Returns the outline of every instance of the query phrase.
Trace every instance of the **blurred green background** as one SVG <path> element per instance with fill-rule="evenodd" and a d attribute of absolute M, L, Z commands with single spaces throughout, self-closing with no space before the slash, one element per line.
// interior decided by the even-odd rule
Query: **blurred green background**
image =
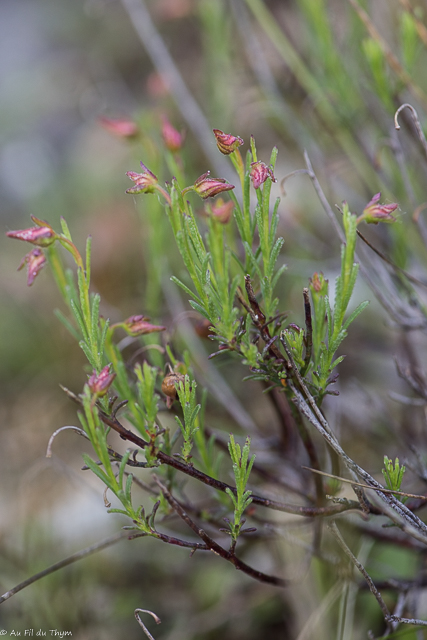
<path fill-rule="evenodd" d="M 115 321 L 137 313 L 148 313 L 163 321 L 174 321 L 160 291 L 161 279 L 171 274 L 153 275 L 149 222 L 157 212 L 123 193 L 131 185 L 124 172 L 139 169 L 139 160 L 157 162 L 163 181 L 172 177 L 158 160 L 162 114 L 187 132 L 185 154 L 187 173 L 193 180 L 210 168 L 213 175 L 231 175 L 208 132 L 215 127 L 245 138 L 255 135 L 259 157 L 267 162 L 273 145 L 279 148 L 276 178 L 304 167 L 303 152 L 306 148 L 331 205 L 347 200 L 357 212 L 381 189 L 385 202 L 399 201 L 400 223 L 396 229 L 373 229 L 366 232 L 403 267 L 425 276 L 425 248 L 410 215 L 425 197 L 425 161 L 406 129 L 400 138 L 408 176 L 396 160 L 393 113 L 407 99 L 422 112 L 426 107 L 427 67 L 424 43 L 405 31 L 403 1 L 383 0 L 362 3 L 377 29 L 419 88 L 418 94 L 388 67 L 349 1 L 272 0 L 263 3 L 216 0 L 154 0 L 145 4 L 131 0 L 3 0 L 0 4 L 0 174 L 2 234 L 0 238 L 0 588 L 2 592 L 54 562 L 121 529 L 121 518 L 106 514 L 99 481 L 80 470 L 85 443 L 71 432 L 62 433 L 54 443 L 54 458 L 45 460 L 49 435 L 60 426 L 77 424 L 76 412 L 57 384 L 79 391 L 86 380 L 83 355 L 51 311 L 61 304 L 47 268 L 28 289 L 25 275 L 15 271 L 28 248 L 5 238 L 4 232 L 29 226 L 31 213 L 58 228 L 60 215 L 65 217 L 80 248 L 89 234 L 93 236 L 93 285 L 101 293 L 103 313 Z M 256 562 L 277 573 L 282 566 L 295 578 L 295 587 L 285 592 L 250 581 L 214 558 L 195 556 L 152 540 L 125 541 L 37 583 L 0 606 L 0 628 L 70 630 L 78 640 L 143 637 L 132 613 L 137 606 L 155 611 L 163 620 L 154 637 L 171 640 L 335 637 L 336 612 L 328 617 L 338 598 L 320 568 L 306 573 L 303 555 L 285 540 L 276 545 L 277 566 L 271 567 L 260 543 L 252 551 Z M 425 420 L 422 408 L 402 409 L 387 398 L 387 391 L 408 392 L 395 371 L 391 355 L 407 347 L 408 337 L 396 329 L 361 279 L 353 305 L 367 298 L 373 302 L 351 329 L 340 374 L 340 397 L 331 399 L 326 408 L 348 451 L 375 475 L 380 472 L 383 454 L 406 453 L 408 443 L 425 447 Z M 281 205 L 279 233 L 285 237 L 284 260 L 289 266 L 280 289 L 281 310 L 288 310 L 290 322 L 303 323 L 302 290 L 315 270 L 324 272 L 332 285 L 339 266 L 339 243 L 306 175 L 288 181 Z M 116 138 L 99 125 L 99 116 L 133 118 L 144 132 L 141 145 Z M 263 407 L 251 405 L 241 381 L 246 370 L 238 365 L 220 371 L 262 429 Z M 363 637 L 379 621 L 376 605 L 366 598 L 355 611 L 365 618 L 353 638 Z M 165 47 L 205 120 L 193 117 L 193 103 L 173 74 L 167 78 L 161 65 L 168 63 L 161 46 Z M 163 245 L 154 250 L 168 254 L 163 268 L 182 269 L 166 225 Z M 136 33 L 144 6 L 155 24 L 149 39 Z M 414 558 L 393 552 L 393 562 L 411 573 Z M 411 334 L 411 350 L 424 358 L 425 340 Z M 231 431 L 231 418 L 213 410 L 212 419 Z M 412 2 L 412 6 L 425 9 L 425 2 Z"/>

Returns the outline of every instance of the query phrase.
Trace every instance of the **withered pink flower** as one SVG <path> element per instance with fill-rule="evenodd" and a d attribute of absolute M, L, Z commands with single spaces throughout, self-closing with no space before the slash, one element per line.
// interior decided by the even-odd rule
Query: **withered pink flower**
<path fill-rule="evenodd" d="M 169 121 L 164 115 L 162 118 L 162 135 L 166 148 L 170 151 L 174 153 L 181 149 L 184 141 L 184 135 L 175 129 Z"/>
<path fill-rule="evenodd" d="M 243 139 L 238 136 L 235 136 L 231 134 L 226 134 L 222 131 L 218 129 L 212 129 L 215 136 L 218 149 L 222 154 L 227 155 L 231 154 L 233 152 L 240 146 L 244 143 Z"/>
<path fill-rule="evenodd" d="M 114 380 L 116 376 L 115 372 L 111 373 L 110 372 L 111 363 L 103 368 L 99 374 L 97 374 L 95 369 L 87 382 L 91 393 L 97 395 L 95 396 L 101 397 L 105 395 Z"/>
<path fill-rule="evenodd" d="M 166 327 L 154 325 L 149 322 L 149 318 L 142 315 L 134 315 L 125 320 L 122 326 L 128 334 L 134 337 L 156 332 L 166 331 Z"/>
<path fill-rule="evenodd" d="M 254 188 L 257 189 L 270 177 L 273 182 L 277 182 L 277 181 L 273 173 L 272 167 L 267 166 L 264 162 L 259 161 L 251 163 L 251 169 L 250 176 L 252 180 Z"/>
<path fill-rule="evenodd" d="M 382 204 L 378 204 L 381 197 L 381 192 L 375 194 L 371 200 L 364 209 L 362 215 L 358 218 L 358 222 L 362 221 L 362 220 L 370 224 L 377 224 L 380 222 L 393 223 L 397 220 L 390 214 L 398 208 L 398 203 Z"/>
<path fill-rule="evenodd" d="M 123 118 L 117 119 L 113 119 L 103 116 L 98 118 L 98 121 L 104 129 L 117 136 L 123 138 L 132 138 L 136 137 L 139 133 L 139 129 L 136 123 L 132 120 Z"/>
<path fill-rule="evenodd" d="M 194 185 L 194 189 L 197 193 L 202 199 L 206 199 L 210 197 L 214 197 L 220 193 L 234 189 L 234 185 L 227 183 L 225 179 L 219 178 L 220 179 L 210 177 L 210 172 L 208 171 L 202 175 L 195 181 Z"/>
<path fill-rule="evenodd" d="M 27 266 L 27 285 L 30 286 L 32 285 L 36 277 L 47 261 L 45 256 L 40 248 L 37 247 L 25 255 L 18 268 L 18 271 L 22 270 L 26 264 Z"/>
<path fill-rule="evenodd" d="M 22 240 L 41 247 L 46 247 L 52 244 L 57 239 L 57 235 L 51 227 L 46 222 L 44 226 L 33 227 L 28 229 L 11 231 L 6 233 L 7 236 L 16 239 Z M 33 219 L 37 224 L 37 219 L 33 217 Z"/>
<path fill-rule="evenodd" d="M 219 199 L 213 205 L 209 207 L 209 211 L 212 216 L 221 223 L 226 224 L 230 221 L 234 208 L 234 201 L 230 200 L 226 202 L 221 198 L 217 198 Z"/>
<path fill-rule="evenodd" d="M 131 171 L 126 172 L 126 174 L 133 182 L 134 180 L 135 185 L 126 190 L 126 193 L 132 194 L 147 193 L 155 193 L 155 187 L 158 182 L 158 178 L 141 162 L 139 162 L 144 172 L 138 173 Z"/>

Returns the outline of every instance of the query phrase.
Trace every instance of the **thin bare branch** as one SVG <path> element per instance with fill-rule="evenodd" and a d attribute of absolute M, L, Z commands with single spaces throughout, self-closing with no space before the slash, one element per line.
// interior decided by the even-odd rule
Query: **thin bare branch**
<path fill-rule="evenodd" d="M 368 489 L 372 489 L 373 488 L 369 485 L 361 483 L 351 480 L 343 478 L 342 477 L 304 466 L 300 467 L 302 468 L 311 471 L 316 474 L 336 479 L 342 482 Z M 415 498 L 423 500 L 427 500 L 427 496 L 423 495 L 407 493 L 400 491 L 386 489 L 382 489 L 382 492 L 387 493 L 394 495 L 402 495 L 400 496 Z"/>
<path fill-rule="evenodd" d="M 423 543 L 427 544 L 427 525 L 422 521 L 395 497 L 384 492 L 384 487 L 378 482 L 367 472 L 353 461 L 345 452 L 331 433 L 328 425 L 328 431 L 323 427 L 326 421 L 324 417 L 321 423 L 305 400 L 301 393 L 297 390 L 291 381 L 288 382 L 289 386 L 294 393 L 294 401 L 301 412 L 321 434 L 331 447 L 339 456 L 349 471 L 365 481 L 378 495 L 376 501 L 380 508 L 390 519 Z M 311 397 L 310 405 L 315 401 L 305 386 L 305 393 Z M 296 366 L 289 351 L 288 356 L 293 367 Z"/>
<path fill-rule="evenodd" d="M 46 576 L 55 572 L 94 553 L 95 553 L 115 544 L 120 541 L 129 538 L 129 534 L 122 531 L 102 541 L 75 553 L 60 561 L 52 565 L 46 569 L 34 575 L 20 583 L 10 590 L 3 594 L 0 598 L 0 604 L 7 600 L 20 591 Z"/>
<path fill-rule="evenodd" d="M 417 112 L 413 106 L 408 103 L 403 103 L 397 110 L 394 117 L 395 129 L 400 131 L 400 126 L 398 123 L 398 117 L 400 113 L 403 109 L 408 108 L 411 112 L 412 117 L 417 134 L 427 158 L 427 141 L 420 123 Z"/>
<path fill-rule="evenodd" d="M 138 608 L 133 612 L 138 623 L 141 627 L 149 640 L 155 640 L 142 621 L 139 614 L 142 613 L 146 613 L 152 616 L 157 624 L 160 624 L 161 622 L 160 618 L 154 613 L 151 611 Z"/>
<path fill-rule="evenodd" d="M 303 378 L 307 371 L 311 360 L 313 343 L 312 340 L 312 315 L 308 288 L 304 288 L 303 291 L 304 302 L 305 322 L 306 329 L 305 336 L 305 352 L 304 365 L 301 371 L 301 375 Z"/>
<path fill-rule="evenodd" d="M 317 517 L 331 515 L 345 511 L 352 507 L 342 505 L 332 505 L 324 507 L 307 507 L 283 503 L 260 496 L 256 495 L 251 495 L 252 502 L 261 506 L 284 512 L 307 517 Z M 196 479 L 211 487 L 224 492 L 229 489 L 236 494 L 236 488 L 212 477 L 200 471 L 193 466 L 189 465 L 174 457 L 168 455 L 161 451 L 157 451 L 157 459 L 161 462 L 170 466 L 182 472 L 187 475 Z M 118 420 L 111 417 L 99 409 L 99 416 L 102 421 L 118 433 L 122 439 L 131 441 L 141 448 L 145 448 L 149 444 L 139 436 L 124 427 Z"/>
<path fill-rule="evenodd" d="M 328 528 L 334 536 L 346 555 L 350 558 L 352 562 L 363 576 L 367 583 L 370 590 L 376 599 L 383 613 L 384 618 L 388 627 L 392 628 L 392 616 L 385 603 L 380 593 L 366 570 L 349 548 L 345 542 L 334 520 L 332 523 L 328 524 Z"/>
<path fill-rule="evenodd" d="M 46 453 L 46 458 L 51 458 L 52 454 L 52 445 L 55 438 L 59 433 L 65 430 L 72 430 L 88 440 L 90 440 L 84 430 L 78 427 L 74 426 L 65 426 L 56 430 L 51 436 L 48 442 Z"/>

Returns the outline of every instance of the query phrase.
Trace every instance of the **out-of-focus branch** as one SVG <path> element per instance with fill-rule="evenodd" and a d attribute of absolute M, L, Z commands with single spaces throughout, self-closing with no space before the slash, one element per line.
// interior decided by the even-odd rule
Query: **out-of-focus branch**
<path fill-rule="evenodd" d="M 138 35 L 140 40 L 158 72 L 166 78 L 182 116 L 190 129 L 198 140 L 201 147 L 217 173 L 231 181 L 233 177 L 229 165 L 218 152 L 210 126 L 203 112 L 186 85 L 182 76 L 157 29 L 143 0 L 121 0 Z"/>

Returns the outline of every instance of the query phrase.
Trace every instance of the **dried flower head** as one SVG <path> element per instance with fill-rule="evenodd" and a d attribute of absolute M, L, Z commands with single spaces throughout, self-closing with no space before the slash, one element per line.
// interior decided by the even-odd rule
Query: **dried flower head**
<path fill-rule="evenodd" d="M 231 134 L 226 134 L 222 131 L 218 129 L 212 129 L 215 136 L 218 149 L 222 154 L 227 155 L 231 154 L 233 152 L 240 146 L 244 143 L 243 139 L 238 136 L 235 136 Z"/>
<path fill-rule="evenodd" d="M 87 382 L 91 393 L 99 397 L 105 396 L 109 388 L 117 375 L 114 372 L 110 373 L 111 363 L 103 368 L 99 374 L 97 374 L 95 369 Z"/>
<path fill-rule="evenodd" d="M 269 178 L 274 182 L 278 182 L 277 181 L 273 173 L 272 167 L 267 166 L 264 162 L 259 161 L 251 163 L 251 169 L 250 176 L 252 180 L 254 188 L 257 189 Z"/>
<path fill-rule="evenodd" d="M 358 222 L 362 221 L 362 220 L 370 224 L 377 224 L 380 222 L 393 223 L 397 220 L 390 214 L 398 208 L 398 203 L 382 204 L 378 204 L 381 197 L 381 192 L 375 194 L 371 200 L 364 209 L 362 215 L 358 218 Z"/>
<path fill-rule="evenodd" d="M 173 403 L 177 396 L 177 391 L 176 387 L 180 382 L 184 383 L 185 377 L 182 373 L 171 372 L 165 376 L 162 382 L 161 388 L 162 392 L 166 395 L 166 400 L 167 408 L 170 409 Z"/>
<path fill-rule="evenodd" d="M 45 256 L 43 252 L 40 248 L 36 247 L 25 256 L 18 267 L 18 271 L 22 269 L 27 264 L 27 285 L 30 286 L 32 285 L 36 277 L 47 261 Z"/>
<path fill-rule="evenodd" d="M 319 273 L 315 272 L 312 277 L 309 281 L 310 288 L 313 294 L 317 294 L 323 296 L 328 294 L 328 281 L 321 272 Z"/>
<path fill-rule="evenodd" d="M 194 183 L 193 188 L 202 199 L 206 199 L 210 197 L 213 197 L 223 192 L 231 190 L 235 188 L 234 185 L 227 183 L 225 179 L 219 178 L 213 178 L 209 177 L 211 172 L 208 171 L 199 177 Z"/>
<path fill-rule="evenodd" d="M 156 332 L 166 331 L 166 327 L 154 325 L 149 323 L 149 318 L 142 315 L 134 315 L 125 320 L 122 326 L 128 334 L 134 337 Z"/>
<path fill-rule="evenodd" d="M 155 187 L 158 182 L 158 178 L 141 162 L 139 162 L 144 172 L 138 173 L 131 171 L 126 172 L 126 175 L 136 184 L 125 191 L 127 193 L 131 194 L 148 193 L 155 193 Z"/>
<path fill-rule="evenodd" d="M 41 247 L 46 247 L 52 244 L 58 236 L 49 224 L 44 222 L 32 216 L 32 220 L 39 225 L 28 229 L 11 231 L 7 232 L 6 236 L 16 239 L 22 240 Z"/>

